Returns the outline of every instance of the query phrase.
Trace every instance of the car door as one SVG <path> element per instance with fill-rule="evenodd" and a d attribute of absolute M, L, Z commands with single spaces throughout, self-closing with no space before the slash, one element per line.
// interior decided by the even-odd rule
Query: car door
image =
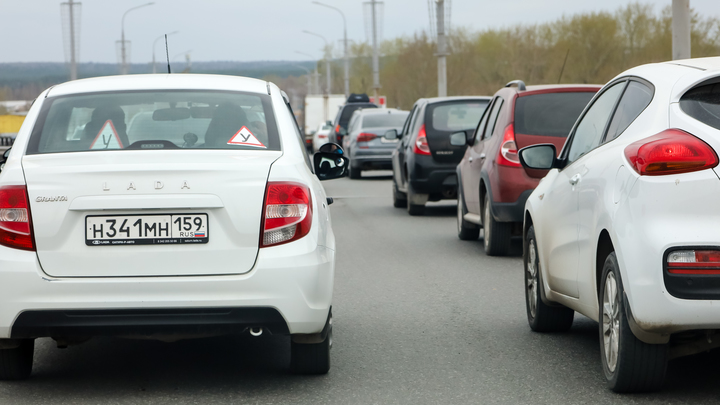
<path fill-rule="evenodd" d="M 600 94 L 585 111 L 573 130 L 561 156 L 566 162 L 566 166 L 553 178 L 553 183 L 543 196 L 544 206 L 542 221 L 544 225 L 538 238 L 542 237 L 547 259 L 546 271 L 548 284 L 553 291 L 575 298 L 579 297 L 577 280 L 579 259 L 578 241 L 579 223 L 579 206 L 578 185 L 588 170 L 583 157 L 601 143 L 611 117 L 625 85 L 624 81 L 612 85 Z"/>
<path fill-rule="evenodd" d="M 585 291 L 586 296 L 595 292 L 595 268 L 596 246 L 599 233 L 597 226 L 605 208 L 608 189 L 612 195 L 615 180 L 619 174 L 622 178 L 620 170 L 624 163 L 623 159 L 611 145 L 604 146 L 624 132 L 629 126 L 651 102 L 653 95 L 652 85 L 635 80 L 629 80 L 626 86 L 609 124 L 600 147 L 585 155 L 576 162 L 582 167 L 581 178 L 576 187 L 578 196 L 578 253 L 579 257 L 578 272 L 578 285 L 581 299 Z"/>
<path fill-rule="evenodd" d="M 417 110 L 417 102 L 413 107 L 405 122 L 399 135 L 400 139 L 395 151 L 392 156 L 393 172 L 395 182 L 401 190 L 404 190 L 402 168 L 404 167 L 406 142 L 409 137 L 408 132 Z"/>
<path fill-rule="evenodd" d="M 463 186 L 465 201 L 468 211 L 474 214 L 481 215 L 480 189 L 481 169 L 486 159 L 485 148 L 487 139 L 491 137 L 498 115 L 503 103 L 503 99 L 498 96 L 493 101 L 492 105 L 488 107 L 487 112 L 483 116 L 476 132 L 474 144 L 469 149 L 467 176 L 463 173 Z"/>

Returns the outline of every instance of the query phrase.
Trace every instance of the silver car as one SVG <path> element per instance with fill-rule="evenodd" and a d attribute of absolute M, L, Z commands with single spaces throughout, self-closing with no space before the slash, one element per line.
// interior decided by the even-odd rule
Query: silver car
<path fill-rule="evenodd" d="M 382 136 L 389 130 L 400 130 L 410 112 L 396 109 L 373 108 L 371 109 L 361 109 L 354 112 L 348 124 L 348 134 L 343 141 L 343 145 L 350 160 L 350 168 L 349 175 L 351 179 L 359 179 L 363 170 L 392 170 L 391 154 L 396 147 L 397 139 L 389 140 Z"/>

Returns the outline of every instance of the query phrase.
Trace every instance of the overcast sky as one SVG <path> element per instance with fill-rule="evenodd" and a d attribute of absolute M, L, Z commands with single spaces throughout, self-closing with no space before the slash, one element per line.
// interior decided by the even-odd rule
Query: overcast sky
<path fill-rule="evenodd" d="M 302 33 L 304 29 L 316 32 L 337 44 L 342 37 L 342 20 L 337 12 L 314 4 L 309 0 L 156 0 L 154 5 L 133 11 L 127 15 L 125 25 L 126 38 L 132 42 L 131 59 L 132 63 L 145 63 L 151 61 L 153 40 L 164 33 L 179 30 L 178 34 L 170 37 L 170 58 L 191 49 L 193 61 L 231 60 L 236 61 L 281 60 L 308 60 L 294 51 L 298 50 L 321 57 L 322 40 Z M 64 57 L 61 31 L 60 0 L 0 0 L 0 62 L 63 61 Z M 531 24 L 552 21 L 564 15 L 594 11 L 613 11 L 631 1 L 622 0 L 452 0 L 452 25 L 477 30 L 515 25 L 521 23 Z M 122 15 L 127 9 L 147 2 L 147 0 L 82 0 L 80 62 L 117 62 L 115 43 L 120 37 Z M 413 34 L 429 28 L 428 0 L 384 0 L 383 38 Z M 343 10 L 347 18 L 349 39 L 366 41 L 362 0 L 323 0 Z M 705 15 L 720 17 L 720 0 L 690 0 L 691 7 Z M 672 0 L 651 0 L 642 2 L 654 4 L 657 12 Z M 162 49 L 159 41 L 157 50 L 159 59 Z"/>

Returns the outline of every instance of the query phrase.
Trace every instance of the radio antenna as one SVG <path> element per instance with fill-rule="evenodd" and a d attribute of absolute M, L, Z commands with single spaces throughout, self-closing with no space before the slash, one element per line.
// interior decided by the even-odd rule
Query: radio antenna
<path fill-rule="evenodd" d="M 167 63 L 168 74 L 171 74 L 171 69 L 170 65 L 169 52 L 167 36 L 167 34 L 165 34 L 166 53 Z"/>

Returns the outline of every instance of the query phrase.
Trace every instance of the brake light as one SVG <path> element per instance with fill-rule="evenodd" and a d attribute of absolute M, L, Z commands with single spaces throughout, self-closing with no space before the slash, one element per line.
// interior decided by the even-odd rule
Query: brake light
<path fill-rule="evenodd" d="M 511 123 L 505 128 L 504 135 L 500 150 L 497 159 L 497 164 L 512 167 L 521 167 L 521 165 L 518 156 L 518 149 L 515 140 L 514 125 Z"/>
<path fill-rule="evenodd" d="M 664 175 L 685 173 L 713 168 L 718 165 L 718 157 L 714 150 L 706 143 L 700 139 L 684 131 L 677 129 L 668 129 L 658 134 L 631 144 L 625 148 L 625 155 L 635 171 L 641 175 Z"/>
<path fill-rule="evenodd" d="M 8 247 L 33 251 L 35 250 L 30 219 L 26 186 L 8 186 L 0 187 L 0 244 Z"/>
<path fill-rule="evenodd" d="M 369 142 L 377 138 L 377 134 L 367 133 L 360 133 L 357 138 L 357 142 L 359 143 L 364 142 Z M 360 148 L 368 148 L 368 146 L 366 145 L 359 145 Z"/>
<path fill-rule="evenodd" d="M 339 135 L 340 134 L 340 130 L 341 128 L 339 124 L 337 126 L 336 124 L 335 131 L 336 135 Z"/>
<path fill-rule="evenodd" d="M 425 124 L 423 124 L 420 129 L 413 149 L 413 153 L 420 155 L 431 155 L 431 153 L 427 140 L 426 132 L 425 128 Z"/>
<path fill-rule="evenodd" d="M 699 275 L 706 274 L 720 274 L 720 251 L 716 250 L 678 250 L 670 253 L 667 258 L 668 272 L 671 274 L 695 274 Z"/>
<path fill-rule="evenodd" d="M 283 182 L 269 182 L 267 186 L 262 221 L 262 231 L 260 247 L 272 246 L 290 242 L 301 238 L 309 233 L 312 220 L 312 207 L 309 189 L 305 186 L 297 183 Z"/>

